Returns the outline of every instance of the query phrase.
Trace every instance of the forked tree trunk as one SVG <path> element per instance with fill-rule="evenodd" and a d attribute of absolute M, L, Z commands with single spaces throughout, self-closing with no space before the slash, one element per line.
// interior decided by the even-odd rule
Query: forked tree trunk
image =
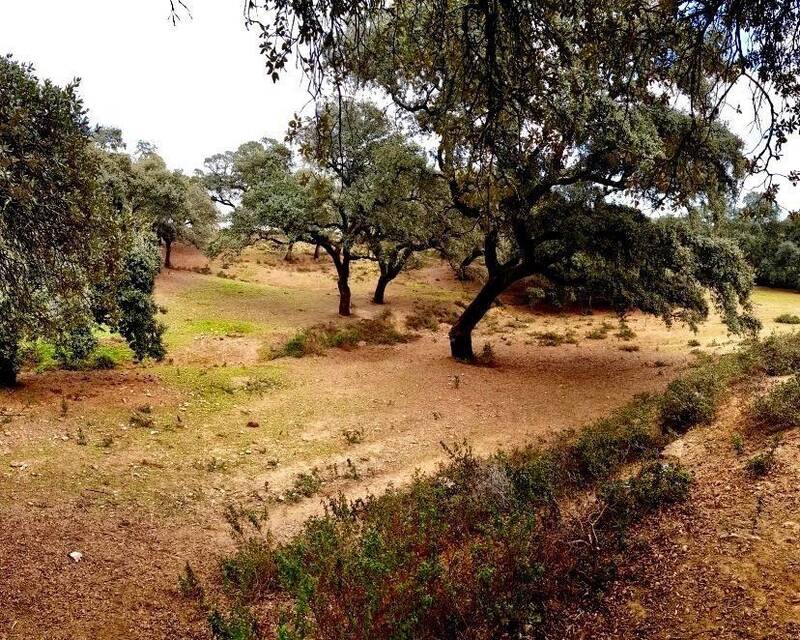
<path fill-rule="evenodd" d="M 172 267 L 171 257 L 172 241 L 165 241 L 165 267 L 171 269 Z"/>
<path fill-rule="evenodd" d="M 472 333 L 475 327 L 488 311 L 498 296 L 512 284 L 521 278 L 530 274 L 521 266 L 517 266 L 498 271 L 491 275 L 477 295 L 465 309 L 450 331 L 449 335 L 452 357 L 457 360 L 469 362 L 474 361 L 475 357 L 472 342 Z"/>

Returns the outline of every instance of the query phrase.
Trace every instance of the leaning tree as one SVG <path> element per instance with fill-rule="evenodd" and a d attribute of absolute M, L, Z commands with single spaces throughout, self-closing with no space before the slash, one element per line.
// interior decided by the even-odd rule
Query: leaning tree
<path fill-rule="evenodd" d="M 454 206 L 480 229 L 489 276 L 483 288 L 451 330 L 451 348 L 455 358 L 472 358 L 471 332 L 496 296 L 517 280 L 534 274 L 556 277 L 552 259 L 607 262 L 620 247 L 576 244 L 572 228 L 552 225 L 542 214 L 564 198 L 565 188 L 599 189 L 607 205 L 594 210 L 610 212 L 619 200 L 646 213 L 665 208 L 673 211 L 722 200 L 747 170 L 765 170 L 788 133 L 797 129 L 800 58 L 795 35 L 800 21 L 800 4 L 774 1 L 743 3 L 731 0 L 652 3 L 629 0 L 566 2 L 562 0 L 393 1 L 257 0 L 248 3 L 249 22 L 261 29 L 268 69 L 275 79 L 296 53 L 315 92 L 349 83 L 385 93 L 422 133 L 437 141 L 439 168 L 447 178 Z M 691 239 L 673 245 L 677 254 L 662 264 L 662 317 L 702 312 L 696 303 L 708 287 L 735 331 L 752 325 L 747 306 L 748 288 L 738 286 L 748 271 L 740 255 L 719 238 L 707 237 L 701 243 L 719 255 L 702 252 Z M 765 124 L 763 142 L 745 164 L 738 141 L 722 127 L 718 118 L 736 83 L 750 88 L 754 112 Z M 668 266 L 688 252 L 692 254 L 679 287 Z M 702 277 L 721 255 L 730 262 L 711 279 Z M 631 308 L 650 309 L 642 296 L 630 298 Z M 650 222 L 642 216 L 640 238 L 648 237 Z M 632 263 L 628 270 L 635 275 L 640 267 Z"/>

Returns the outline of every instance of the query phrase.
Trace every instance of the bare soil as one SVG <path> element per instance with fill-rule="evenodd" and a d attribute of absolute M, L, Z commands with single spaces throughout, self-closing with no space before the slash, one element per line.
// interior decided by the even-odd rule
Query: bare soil
<path fill-rule="evenodd" d="M 537 311 L 511 303 L 493 309 L 479 328 L 476 344 L 492 343 L 496 365 L 482 368 L 455 363 L 448 357 L 447 324 L 405 344 L 330 351 L 324 356 L 264 361 L 264 351 L 309 325 L 337 320 L 335 288 L 331 266 L 301 253 L 291 265 L 269 252 L 253 250 L 233 265 L 210 265 L 194 251 L 178 247 L 172 257 L 178 269 L 165 271 L 158 280 L 157 298 L 167 309 L 169 360 L 163 363 L 127 364 L 109 372 L 26 371 L 19 387 L 0 395 L 0 507 L 0 638 L 208 638 L 204 615 L 179 596 L 176 579 L 187 561 L 207 579 L 230 542 L 222 512 L 226 503 L 261 505 L 267 493 L 284 490 L 298 473 L 316 468 L 328 479 L 319 495 L 271 510 L 269 523 L 277 536 L 288 536 L 308 514 L 318 511 L 323 497 L 341 491 L 353 496 L 406 481 L 416 470 L 432 470 L 444 457 L 440 443 L 467 442 L 479 453 L 544 441 L 600 417 L 639 393 L 659 391 L 694 359 L 687 342 L 696 337 L 683 327 L 667 329 L 657 319 L 635 316 L 628 320 L 637 337 L 629 343 L 614 336 L 615 327 L 604 340 L 589 340 L 585 335 L 604 321 L 617 325 L 613 315 Z M 477 284 L 456 282 L 445 266 L 430 260 L 423 268 L 402 275 L 388 290 L 388 299 L 398 327 L 420 299 L 451 305 L 470 296 Z M 706 543 L 728 560 L 727 581 L 762 575 L 760 565 L 734 563 L 744 549 L 762 548 L 767 556 L 777 543 L 770 533 L 757 540 L 721 536 L 713 523 L 677 514 L 687 528 L 680 536 L 700 564 Z M 769 506 L 791 487 L 746 482 L 735 467 L 704 470 L 706 448 L 717 442 L 711 435 L 694 449 L 701 479 L 706 472 L 719 491 L 701 495 L 701 504 L 742 491 Z M 646 611 L 640 637 L 668 637 L 651 630 L 667 608 L 684 602 L 640 593 L 626 611 Z M 355 319 L 383 310 L 368 302 L 376 274 L 364 263 L 354 273 Z M 696 336 L 706 352 L 729 349 L 736 343 L 714 319 Z M 797 303 L 797 294 L 764 292 L 756 300 L 766 321 Z M 536 334 L 573 331 L 579 343 L 542 347 Z M 711 590 L 682 595 L 708 605 Z M 348 461 L 358 469 L 357 479 L 340 477 Z M 800 516 L 775 512 L 774 519 L 798 522 Z M 769 570 L 791 572 L 788 558 Z M 360 432 L 357 443 L 344 438 L 345 430 Z M 730 531 L 736 533 L 733 517 L 752 518 L 732 510 Z M 787 441 L 781 459 L 798 449 Z M 84 554 L 78 563 L 67 555 L 74 550 Z M 773 587 L 795 589 L 792 580 Z M 787 594 L 787 611 L 798 611 Z"/>

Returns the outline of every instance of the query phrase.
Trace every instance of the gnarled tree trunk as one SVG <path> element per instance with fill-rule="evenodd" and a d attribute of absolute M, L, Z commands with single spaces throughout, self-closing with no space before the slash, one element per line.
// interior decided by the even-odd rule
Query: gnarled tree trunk
<path fill-rule="evenodd" d="M 498 296 L 512 284 L 521 278 L 531 274 L 522 264 L 510 267 L 499 267 L 495 269 L 477 295 L 465 309 L 450 331 L 449 335 L 452 357 L 457 360 L 470 362 L 475 360 L 472 342 L 472 333 L 475 327 L 488 311 Z"/>
<path fill-rule="evenodd" d="M 335 259 L 334 262 L 336 266 L 338 275 L 337 284 L 339 292 L 339 315 L 344 316 L 351 316 L 351 292 L 349 284 L 350 266 L 350 257 L 345 251 L 339 260 Z"/>
<path fill-rule="evenodd" d="M 0 388 L 5 387 L 11 387 L 15 385 L 17 380 L 18 366 L 18 344 L 14 335 L 13 330 L 6 340 L 0 335 Z"/>

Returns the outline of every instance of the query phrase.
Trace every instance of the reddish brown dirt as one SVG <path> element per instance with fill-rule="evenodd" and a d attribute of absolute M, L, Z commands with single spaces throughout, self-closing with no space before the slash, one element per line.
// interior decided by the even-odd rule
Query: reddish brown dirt
<path fill-rule="evenodd" d="M 444 457 L 439 443 L 466 440 L 481 452 L 543 440 L 599 417 L 638 393 L 659 390 L 693 358 L 686 351 L 687 331 L 666 331 L 658 321 L 635 316 L 631 322 L 640 351 L 625 352 L 612 332 L 606 340 L 586 340 L 583 334 L 609 316 L 537 315 L 521 307 L 493 309 L 475 343 L 492 342 L 497 366 L 483 369 L 457 364 L 447 357 L 446 325 L 407 344 L 329 352 L 326 356 L 276 361 L 288 384 L 214 414 L 173 433 L 121 432 L 113 421 L 127 419 L 132 407 L 145 403 L 171 417 L 192 392 L 163 383 L 150 365 L 105 372 L 52 372 L 24 375 L 22 388 L 0 394 L 0 405 L 13 415 L 0 431 L 0 638 L 144 638 L 209 637 L 204 616 L 177 594 L 176 579 L 188 559 L 206 577 L 229 544 L 222 513 L 225 503 L 253 501 L 266 482 L 279 491 L 299 472 L 351 459 L 360 467 L 361 481 L 333 481 L 323 486 L 323 494 L 343 490 L 353 495 L 403 481 L 418 468 L 431 469 Z M 305 326 L 327 319 L 334 286 L 324 264 L 306 257 L 289 266 L 273 258 L 252 256 L 229 270 L 243 279 L 292 292 L 298 302 L 248 300 L 241 313 L 256 322 L 279 320 L 287 326 Z M 454 282 L 444 267 L 435 265 L 403 276 L 388 290 L 392 308 L 399 321 L 421 295 L 443 296 L 450 301 L 468 294 L 470 287 Z M 223 362 L 257 363 L 259 341 L 251 337 L 199 337 L 175 353 L 175 366 L 206 366 Z M 122 444 L 105 452 L 75 445 L 77 430 L 104 413 Z M 279 536 L 289 534 L 306 515 L 319 509 L 320 495 L 273 511 L 270 525 Z M 162 274 L 158 295 L 175 309 L 177 297 L 211 276 L 178 270 Z M 193 458 L 237 454 L 239 463 L 223 474 L 193 470 Z M 571 329 L 581 338 L 578 346 L 540 347 L 533 333 Z M 366 302 L 373 281 L 366 266 L 354 284 L 358 314 L 365 317 L 380 310 Z M 178 248 L 173 257 L 180 267 L 201 267 L 206 263 L 197 253 Z M 361 443 L 344 443 L 343 429 L 364 429 Z M 717 323 L 710 323 L 701 338 L 726 340 Z M 231 317 L 235 307 L 211 307 L 204 312 Z M 85 557 L 76 564 L 66 554 L 79 549 Z M 67 416 L 61 416 L 61 397 L 67 397 Z M 235 453 L 243 441 L 252 455 Z M 246 429 L 245 422 L 258 421 L 260 428 Z"/>
<path fill-rule="evenodd" d="M 763 479 L 755 479 L 745 468 L 746 458 L 771 446 L 763 435 L 746 433 L 739 403 L 734 401 L 714 425 L 695 430 L 668 448 L 693 474 L 695 480 L 687 504 L 650 519 L 635 531 L 619 576 L 597 610 L 576 610 L 566 628 L 565 638 L 620 639 L 786 640 L 800 638 L 800 437 L 800 430 L 786 432 L 776 452 L 778 466 Z M 737 454 L 732 445 L 734 433 L 744 433 L 745 452 Z"/>

